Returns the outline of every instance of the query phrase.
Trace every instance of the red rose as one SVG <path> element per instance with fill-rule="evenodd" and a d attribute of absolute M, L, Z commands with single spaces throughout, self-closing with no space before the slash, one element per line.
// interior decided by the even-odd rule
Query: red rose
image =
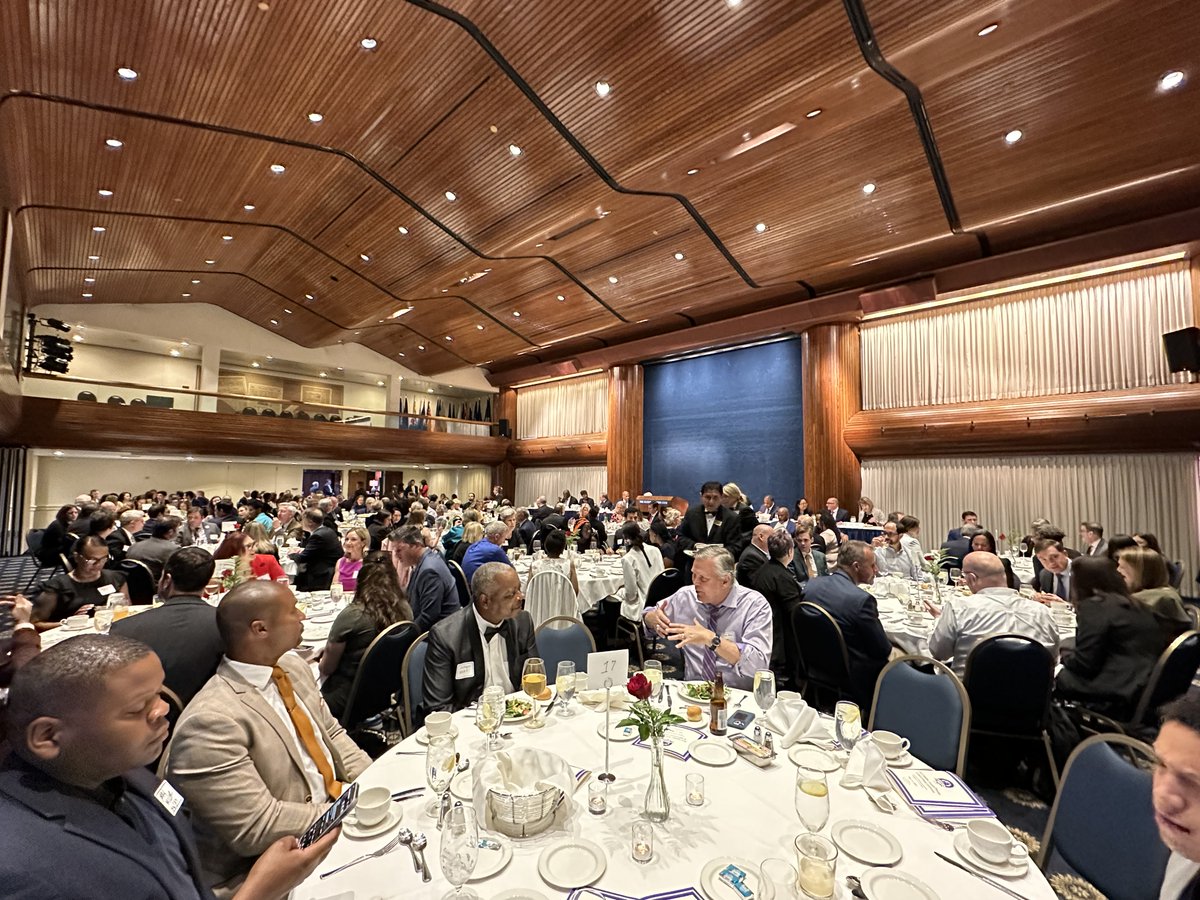
<path fill-rule="evenodd" d="M 639 672 L 632 676 L 627 684 L 627 689 L 630 694 L 638 700 L 646 700 L 652 695 L 652 687 L 645 675 Z"/>
<path fill-rule="evenodd" d="M 1001 541 L 1006 540 L 1006 536 L 1005 533 L 1001 532 L 998 536 Z"/>

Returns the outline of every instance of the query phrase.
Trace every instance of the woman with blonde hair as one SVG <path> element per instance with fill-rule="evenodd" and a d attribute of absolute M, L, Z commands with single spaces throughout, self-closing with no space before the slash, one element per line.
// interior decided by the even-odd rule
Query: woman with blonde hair
<path fill-rule="evenodd" d="M 1162 628 L 1166 639 L 1171 640 L 1191 627 L 1191 621 L 1183 606 L 1179 592 L 1171 586 L 1166 562 L 1160 554 L 1148 548 L 1133 547 L 1120 551 L 1116 561 L 1118 570 L 1128 586 L 1131 596 L 1152 612 Z"/>
<path fill-rule="evenodd" d="M 863 496 L 859 501 L 857 517 L 860 523 L 872 525 L 879 525 L 881 514 L 875 507 L 874 503 L 869 497 Z"/>
<path fill-rule="evenodd" d="M 464 526 L 462 539 L 455 547 L 450 559 L 460 565 L 469 547 L 483 538 L 484 532 L 484 526 L 478 521 L 470 521 Z"/>
<path fill-rule="evenodd" d="M 357 587 L 357 578 L 360 570 L 363 565 L 364 555 L 369 547 L 370 541 L 369 532 L 361 526 L 357 526 L 350 529 L 344 534 L 342 542 L 344 556 L 338 560 L 335 572 L 335 578 L 345 592 L 354 592 Z"/>
<path fill-rule="evenodd" d="M 749 504 L 748 499 L 737 484 L 729 482 L 722 489 L 722 504 L 731 514 L 726 516 L 722 531 L 722 542 L 736 560 L 750 542 L 753 530 L 758 524 L 757 515 Z"/>
<path fill-rule="evenodd" d="M 275 556 L 278 560 L 278 548 L 270 538 L 264 526 L 252 520 L 243 526 L 242 533 L 248 535 L 254 543 L 254 553 Z"/>

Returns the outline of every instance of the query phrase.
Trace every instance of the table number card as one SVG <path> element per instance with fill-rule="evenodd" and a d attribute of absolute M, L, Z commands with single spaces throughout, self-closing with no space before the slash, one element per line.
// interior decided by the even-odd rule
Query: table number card
<path fill-rule="evenodd" d="M 606 681 L 610 681 L 614 691 L 624 691 L 628 678 L 629 654 L 628 649 L 616 651 L 595 652 L 587 654 L 588 689 L 604 689 Z"/>

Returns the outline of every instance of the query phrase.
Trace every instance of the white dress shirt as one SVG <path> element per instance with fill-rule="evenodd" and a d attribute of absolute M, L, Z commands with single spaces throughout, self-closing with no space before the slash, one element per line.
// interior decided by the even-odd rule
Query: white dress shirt
<path fill-rule="evenodd" d="M 272 667 L 235 661 L 225 657 L 224 661 L 248 684 L 257 690 L 280 719 L 296 748 L 310 793 L 315 798 L 326 799 L 327 791 L 323 778 L 310 754 L 300 739 L 278 688 L 273 679 Z M 330 769 L 336 771 L 334 761 L 311 712 L 296 692 L 295 698 L 298 707 L 303 710 L 313 724 L 314 733 L 327 759 Z"/>
<path fill-rule="evenodd" d="M 622 558 L 622 566 L 625 594 L 621 604 L 620 615 L 634 622 L 640 622 L 650 582 L 665 569 L 661 552 L 656 546 L 645 544 L 641 549 L 630 549 Z"/>
<path fill-rule="evenodd" d="M 496 627 L 482 616 L 472 603 L 472 609 L 480 632 L 480 636 L 484 651 L 484 686 L 500 685 L 507 695 L 515 690 L 508 667 L 507 641 L 501 632 L 496 634 L 488 641 L 486 634 L 487 629 Z"/>
<path fill-rule="evenodd" d="M 1060 637 L 1049 608 L 1006 587 L 988 587 L 969 597 L 951 596 L 944 604 L 930 638 L 930 654 L 938 660 L 950 659 L 951 669 L 961 678 L 965 672 L 966 660 L 976 645 L 985 638 L 1000 634 L 1013 633 L 1030 637 L 1044 646 L 1057 658 Z"/>
<path fill-rule="evenodd" d="M 1200 870 L 1200 865 L 1173 851 L 1169 858 L 1160 891 L 1160 900 L 1181 900 L 1183 891 Z"/>
<path fill-rule="evenodd" d="M 894 548 L 889 545 L 874 548 L 878 569 L 881 574 L 894 575 L 915 579 L 919 577 L 919 569 L 915 567 L 912 558 L 906 552 Z"/>

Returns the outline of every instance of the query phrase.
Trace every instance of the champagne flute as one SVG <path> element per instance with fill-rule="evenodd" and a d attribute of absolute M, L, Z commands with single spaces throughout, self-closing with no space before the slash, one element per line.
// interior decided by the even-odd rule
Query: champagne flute
<path fill-rule="evenodd" d="M 662 692 L 663 670 L 661 661 L 657 660 L 646 660 L 643 665 L 643 673 L 652 688 L 651 699 L 656 702 L 659 700 Z"/>
<path fill-rule="evenodd" d="M 577 676 L 575 663 L 571 661 L 560 661 L 557 666 L 555 686 L 559 700 L 559 716 L 570 717 L 575 715 L 575 711 L 569 707 L 574 695 Z"/>
<path fill-rule="evenodd" d="M 775 674 L 769 669 L 755 671 L 753 686 L 754 699 L 765 715 L 773 705 L 776 698 L 776 683 Z"/>
<path fill-rule="evenodd" d="M 851 701 L 838 701 L 835 710 L 835 735 L 842 748 L 847 751 L 852 751 L 862 735 L 861 713 L 859 707 Z"/>
<path fill-rule="evenodd" d="M 503 687 L 496 685 L 491 685 L 484 689 L 477 707 L 476 716 L 476 725 L 486 737 L 485 750 L 489 752 L 494 751 L 496 746 L 496 736 L 506 710 L 505 696 Z"/>
<path fill-rule="evenodd" d="M 527 729 L 541 729 L 545 724 L 540 715 L 540 710 L 538 698 L 545 692 L 547 684 L 544 661 L 540 658 L 528 658 L 524 664 L 522 676 L 522 689 L 531 698 L 532 708 L 532 717 L 524 724 Z"/>
<path fill-rule="evenodd" d="M 478 900 L 478 895 L 472 890 L 463 891 L 463 887 L 475 870 L 479 852 L 479 833 L 476 813 L 472 807 L 456 803 L 446 816 L 443 825 L 439 855 L 443 875 L 453 888 L 442 900 L 455 900 L 462 897 L 468 900 Z"/>
<path fill-rule="evenodd" d="M 808 831 L 816 833 L 826 825 L 829 816 L 828 782 L 824 772 L 799 766 L 797 774 L 795 793 L 795 808 L 801 822 Z"/>
<path fill-rule="evenodd" d="M 425 806 L 426 815 L 437 817 L 442 796 L 448 789 L 456 769 L 456 755 L 454 738 L 448 734 L 431 736 L 427 749 L 425 772 L 428 784 L 435 797 Z"/>

